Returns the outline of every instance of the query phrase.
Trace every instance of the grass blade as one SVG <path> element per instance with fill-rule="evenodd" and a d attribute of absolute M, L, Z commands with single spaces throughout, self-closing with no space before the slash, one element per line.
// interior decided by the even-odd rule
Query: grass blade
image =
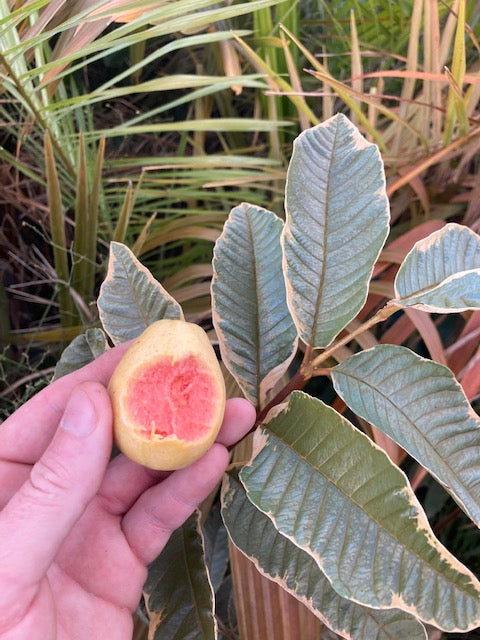
<path fill-rule="evenodd" d="M 72 299 L 69 290 L 69 269 L 67 255 L 67 243 L 65 231 L 61 192 L 51 138 L 47 129 L 44 136 L 45 166 L 47 181 L 47 189 L 53 252 L 54 266 L 58 281 L 58 294 L 60 310 L 61 327 L 70 327 L 74 322 L 74 311 Z"/>

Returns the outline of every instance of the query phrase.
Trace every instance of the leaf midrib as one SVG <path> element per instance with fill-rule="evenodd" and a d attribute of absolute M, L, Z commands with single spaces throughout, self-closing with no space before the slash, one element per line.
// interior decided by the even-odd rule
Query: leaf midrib
<path fill-rule="evenodd" d="M 255 239 L 253 232 L 251 217 L 247 211 L 244 212 L 247 219 L 247 226 L 250 239 L 249 247 L 251 247 L 252 255 L 252 261 L 253 277 L 255 285 L 255 321 L 255 344 L 256 348 L 255 363 L 256 376 L 255 385 L 255 393 L 258 406 L 261 400 L 260 395 L 261 371 L 261 366 L 260 361 L 262 351 L 260 345 L 261 337 L 259 317 L 259 307 L 260 299 L 258 283 L 258 277 L 256 250 Z"/>
<path fill-rule="evenodd" d="M 325 210 L 323 236 L 323 268 L 320 275 L 320 279 L 316 299 L 315 310 L 309 344 L 314 347 L 316 342 L 317 327 L 319 319 L 319 314 L 323 296 L 326 277 L 328 249 L 327 247 L 328 233 L 329 207 L 330 202 L 329 195 L 332 168 L 334 164 L 338 135 L 338 123 L 336 123 L 336 129 L 333 137 L 332 150 L 328 167 L 327 176 L 325 187 L 326 196 L 325 203 Z"/>
<path fill-rule="evenodd" d="M 438 282 L 429 284 L 426 287 L 420 288 L 406 296 L 398 298 L 398 302 L 404 304 L 408 303 L 408 301 L 422 295 L 433 294 L 443 286 L 452 281 L 473 273 L 474 274 L 480 275 L 480 268 L 473 269 L 469 269 L 451 274 L 445 278 Z M 424 304 L 429 304 L 427 300 Z M 420 300 L 417 304 L 422 304 Z"/>

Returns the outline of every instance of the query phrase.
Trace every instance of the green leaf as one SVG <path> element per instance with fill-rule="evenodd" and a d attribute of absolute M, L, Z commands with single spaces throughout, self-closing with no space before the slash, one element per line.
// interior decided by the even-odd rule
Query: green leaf
<path fill-rule="evenodd" d="M 350 408 L 395 441 L 427 469 L 446 489 L 473 520 L 480 527 L 480 421 L 471 408 L 462 388 L 447 367 L 420 357 L 407 348 L 393 345 L 380 345 L 349 358 L 333 369 L 332 376 L 335 389 Z"/>
<path fill-rule="evenodd" d="M 91 212 L 88 201 L 88 192 L 89 194 L 87 171 L 87 158 L 83 134 L 80 132 L 78 145 L 77 172 L 75 210 L 75 233 L 73 247 L 73 262 L 71 276 L 71 286 L 81 297 L 87 304 L 90 299 L 92 292 L 87 289 L 86 275 L 87 271 L 88 249 L 90 242 L 89 233 L 95 228 L 91 223 Z"/>
<path fill-rule="evenodd" d="M 200 131 L 233 132 L 237 131 L 252 132 L 258 133 L 260 131 L 270 132 L 282 127 L 292 126 L 292 122 L 285 120 L 279 121 L 255 119 L 246 117 L 248 118 L 223 118 L 191 119 L 186 121 L 155 123 L 133 126 L 120 125 L 106 129 L 101 129 L 94 132 L 87 132 L 87 135 L 96 136 L 99 134 L 108 138 L 127 135 L 138 135 L 146 133 L 152 133 L 190 131 Z"/>
<path fill-rule="evenodd" d="M 440 230 L 417 242 L 401 264 L 395 280 L 396 305 L 406 307 L 414 307 L 424 311 L 447 313 L 480 308 L 480 237 L 467 227 L 452 222 Z"/>
<path fill-rule="evenodd" d="M 53 379 L 55 380 L 61 377 L 77 370 L 94 360 L 105 352 L 108 348 L 107 340 L 105 334 L 101 329 L 95 328 L 91 329 L 87 329 L 84 334 L 77 336 L 65 349 L 55 367 Z"/>
<path fill-rule="evenodd" d="M 276 530 L 271 520 L 260 511 L 247 499 L 244 489 L 235 478 L 228 476 L 225 481 L 222 498 L 222 514 L 229 534 L 233 542 L 246 556 L 250 558 L 261 573 L 277 583 L 303 603 L 333 631 L 345 638 L 356 640 L 398 640 L 403 637 L 412 640 L 426 640 L 426 634 L 422 624 L 406 613 L 396 610 L 377 610 L 359 605 L 338 595 L 333 588 L 312 557 Z"/>
<path fill-rule="evenodd" d="M 341 113 L 320 125 L 305 131 L 297 138 L 287 175 L 286 196 L 286 222 L 283 238 L 288 300 L 289 306 L 301 337 L 306 344 L 316 347 L 326 347 L 355 316 L 365 303 L 373 267 L 387 236 L 389 228 L 389 208 L 385 187 L 385 178 L 378 148 L 364 139 L 352 123 Z"/>
<path fill-rule="evenodd" d="M 144 595 L 146 606 L 151 622 L 149 632 L 149 640 L 213 640 L 217 638 L 216 621 L 213 612 L 213 594 L 204 557 L 203 539 L 199 521 L 199 513 L 195 512 L 184 525 L 174 532 L 161 554 L 149 567 L 148 578 L 144 588 Z"/>
<path fill-rule="evenodd" d="M 97 100 L 109 100 L 138 93 L 151 94 L 155 92 L 177 90 L 215 85 L 221 80 L 225 80 L 224 76 L 210 76 L 198 74 L 173 74 L 138 83 L 132 85 L 118 86 L 112 89 L 104 91 L 98 95 Z M 243 86 L 244 85 L 256 88 L 264 88 L 265 85 L 257 79 L 257 76 L 238 76 L 238 78 L 232 78 L 232 83 L 236 82 Z"/>
<path fill-rule="evenodd" d="M 54 264 L 54 268 L 58 283 L 58 294 L 60 310 L 60 316 L 62 327 L 74 326 L 77 316 L 69 289 L 70 276 L 68 263 L 67 244 L 65 229 L 65 219 L 63 210 L 61 189 L 56 160 L 50 134 L 47 129 L 44 136 L 44 146 L 45 168 L 47 183 L 48 206 Z"/>
<path fill-rule="evenodd" d="M 214 593 L 218 592 L 227 573 L 229 562 L 229 558 L 228 535 L 222 520 L 219 506 L 215 505 L 210 510 L 207 518 L 204 523 L 203 529 L 205 548 L 205 556 L 211 582 Z"/>
<path fill-rule="evenodd" d="M 107 275 L 101 287 L 99 297 L 97 302 L 101 321 L 105 330 L 115 344 L 125 342 L 138 336 L 152 323 L 163 318 L 183 319 L 183 313 L 180 306 L 154 278 L 148 269 L 140 263 L 127 246 L 113 241 L 110 246 L 110 255 Z"/>
<path fill-rule="evenodd" d="M 280 238 L 283 222 L 274 214 L 260 207 L 245 203 L 233 209 L 215 246 L 213 263 L 214 273 L 212 284 L 213 318 L 220 345 L 223 361 L 237 381 L 245 395 L 255 404 L 261 404 L 266 394 L 282 376 L 295 354 L 297 342 L 297 333 L 286 302 L 285 282 L 283 277 Z"/>
<path fill-rule="evenodd" d="M 465 631 L 480 625 L 480 582 L 435 538 L 424 513 L 403 472 L 394 465 L 383 451 L 339 414 L 327 405 L 300 392 L 294 392 L 288 406 L 274 415 L 257 443 L 257 452 L 251 464 L 243 469 L 240 475 L 249 499 L 270 518 L 278 530 L 314 558 L 337 592 L 344 597 L 373 608 L 395 608 L 404 610 L 441 629 Z"/>

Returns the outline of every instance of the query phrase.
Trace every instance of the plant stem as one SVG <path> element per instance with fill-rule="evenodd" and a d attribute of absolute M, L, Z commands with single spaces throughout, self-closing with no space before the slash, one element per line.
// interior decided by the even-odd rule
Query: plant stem
<path fill-rule="evenodd" d="M 289 381 L 275 396 L 265 407 L 258 412 L 257 419 L 252 431 L 263 421 L 270 410 L 285 400 L 292 391 L 302 389 L 308 381 L 310 376 L 306 377 L 303 372 L 303 366 L 301 366 Z"/>
<path fill-rule="evenodd" d="M 310 375 L 315 375 L 315 372 L 323 362 L 325 362 L 330 356 L 334 354 L 337 349 L 349 343 L 353 339 L 367 330 L 376 324 L 385 320 L 396 312 L 398 308 L 393 301 L 390 300 L 387 304 L 368 320 L 353 331 L 324 351 L 310 362 L 311 371 Z"/>
<path fill-rule="evenodd" d="M 305 355 L 302 363 L 297 371 L 289 381 L 264 408 L 260 409 L 257 414 L 257 419 L 252 431 L 264 420 L 270 410 L 285 400 L 293 391 L 302 389 L 309 380 L 314 376 L 327 375 L 331 369 L 319 366 L 326 360 L 339 348 L 347 343 L 376 324 L 386 319 L 398 310 L 393 300 L 389 302 L 368 320 L 356 329 L 334 344 L 312 360 L 312 356 L 313 350 L 311 346 L 306 346 Z"/>
<path fill-rule="evenodd" d="M 302 363 L 299 368 L 286 385 L 262 408 L 258 409 L 255 424 L 245 437 L 254 432 L 257 428 L 265 419 L 270 410 L 280 404 L 295 390 L 301 390 L 312 377 L 329 374 L 330 368 L 323 367 L 319 366 L 332 355 L 333 355 L 338 348 L 347 344 L 356 337 L 376 324 L 385 320 L 398 310 L 398 308 L 393 300 L 389 300 L 387 304 L 368 320 L 356 329 L 334 344 L 312 360 L 313 348 L 309 345 L 307 345 Z"/>

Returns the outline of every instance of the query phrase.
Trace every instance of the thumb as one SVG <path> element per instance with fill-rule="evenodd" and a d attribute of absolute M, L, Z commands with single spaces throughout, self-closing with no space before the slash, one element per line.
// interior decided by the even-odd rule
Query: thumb
<path fill-rule="evenodd" d="M 8 583 L 0 586 L 0 592 L 13 585 L 20 588 L 34 585 L 44 576 L 62 543 L 97 491 L 103 478 L 111 450 L 112 438 L 112 419 L 110 402 L 106 389 L 98 383 L 86 382 L 75 388 L 71 394 L 58 428 L 50 444 L 40 459 L 33 467 L 29 478 L 9 502 L 0 514 L 0 558 L 1 576 L 7 579 Z M 35 421 L 35 415 L 31 415 L 30 422 Z M 25 423 L 24 428 L 28 429 L 30 425 Z"/>

